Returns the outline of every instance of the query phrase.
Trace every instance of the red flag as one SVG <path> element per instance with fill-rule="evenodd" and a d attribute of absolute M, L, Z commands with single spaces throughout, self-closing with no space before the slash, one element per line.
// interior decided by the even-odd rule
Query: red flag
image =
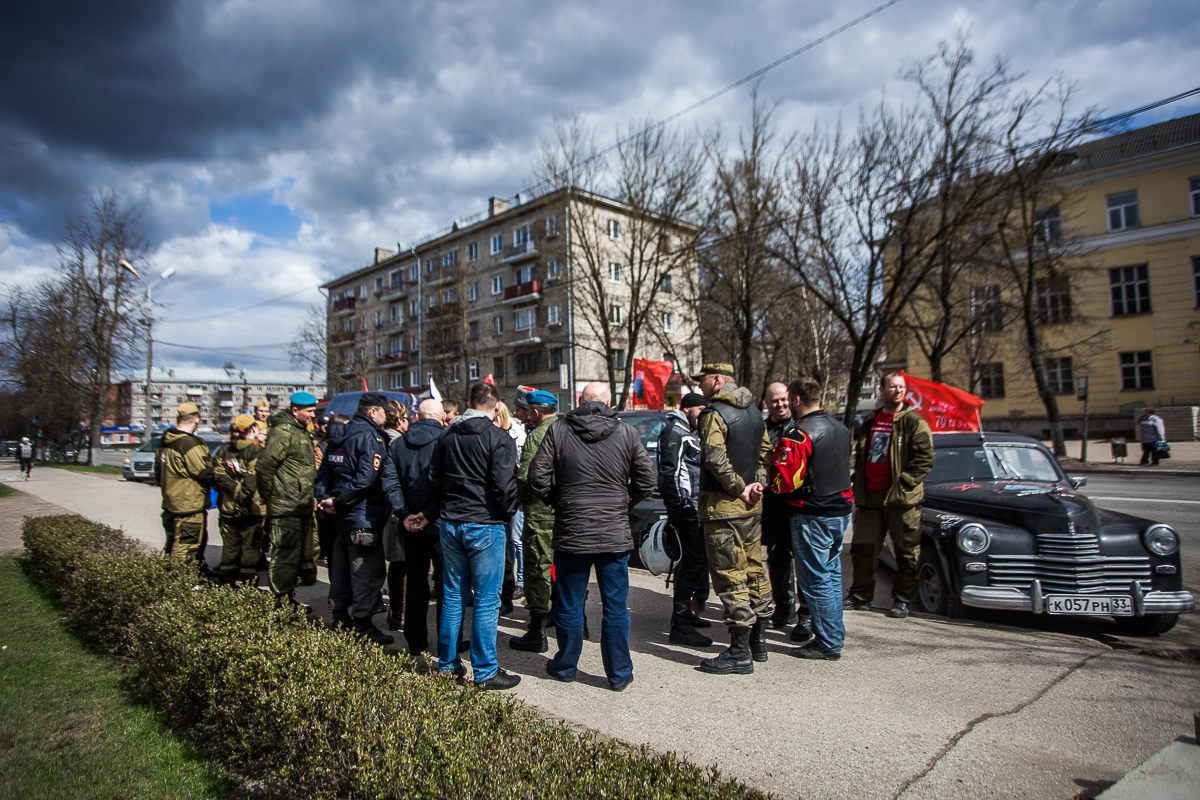
<path fill-rule="evenodd" d="M 484 382 L 492 385 L 496 387 L 496 383 L 494 379 L 493 374 L 489 372 L 484 379 Z"/>
<path fill-rule="evenodd" d="M 367 380 L 364 378 L 362 379 L 363 385 L 363 391 L 365 392 L 369 392 Z"/>
<path fill-rule="evenodd" d="M 985 404 L 982 399 L 950 385 L 917 378 L 902 372 L 907 388 L 905 399 L 926 420 L 933 432 L 979 431 L 981 427 L 980 408 Z"/>
<path fill-rule="evenodd" d="M 657 361 L 634 358 L 634 381 L 631 390 L 636 406 L 652 410 L 663 410 L 666 385 L 672 373 L 674 365 L 669 361 Z"/>

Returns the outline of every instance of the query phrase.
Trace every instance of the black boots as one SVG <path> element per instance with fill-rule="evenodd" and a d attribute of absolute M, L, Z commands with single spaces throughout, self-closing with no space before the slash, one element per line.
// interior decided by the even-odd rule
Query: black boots
<path fill-rule="evenodd" d="M 812 639 L 814 635 L 811 615 L 804 615 L 800 615 L 796 624 L 789 637 L 791 641 L 801 643 L 806 642 Z"/>
<path fill-rule="evenodd" d="M 532 611 L 528 629 L 524 635 L 511 637 L 509 643 L 510 649 L 529 652 L 544 653 L 548 651 L 548 643 L 545 630 L 548 615 Z"/>
<path fill-rule="evenodd" d="M 736 628 L 730 627 L 731 645 L 715 658 L 701 660 L 700 665 L 700 671 L 712 674 L 751 674 L 754 670 L 754 665 L 749 647 L 749 643 L 751 632 L 751 628 Z"/>
<path fill-rule="evenodd" d="M 394 641 L 394 637 L 385 633 L 377 628 L 373 623 L 371 617 L 354 618 L 353 622 L 355 632 L 363 636 L 378 645 L 382 646 L 391 645 Z"/>
<path fill-rule="evenodd" d="M 771 622 L 771 618 L 759 618 L 755 623 L 751 629 L 749 641 L 749 646 L 753 661 L 758 662 L 766 662 L 768 658 L 765 633 Z"/>
<path fill-rule="evenodd" d="M 669 639 L 670 643 L 680 645 L 696 647 L 708 647 L 714 642 L 711 638 L 696 631 L 692 620 L 693 616 L 689 604 L 685 601 L 675 601 L 673 605 L 673 612 L 671 620 Z"/>

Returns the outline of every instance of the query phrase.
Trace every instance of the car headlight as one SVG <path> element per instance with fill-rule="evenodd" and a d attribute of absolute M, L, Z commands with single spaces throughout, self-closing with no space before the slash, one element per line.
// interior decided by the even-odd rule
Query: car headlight
<path fill-rule="evenodd" d="M 129 467 L 131 463 L 131 460 L 129 456 L 125 456 L 127 457 L 124 457 L 123 462 L 125 467 Z"/>
<path fill-rule="evenodd" d="M 964 553 L 975 555 L 982 553 L 987 550 L 990 545 L 990 534 L 984 526 L 972 523 L 962 526 L 957 532 L 957 545 Z"/>
<path fill-rule="evenodd" d="M 1152 553 L 1161 557 L 1173 555 L 1178 549 L 1179 545 L 1178 535 L 1171 527 L 1161 524 L 1150 526 L 1143 534 L 1143 541 L 1147 549 Z"/>

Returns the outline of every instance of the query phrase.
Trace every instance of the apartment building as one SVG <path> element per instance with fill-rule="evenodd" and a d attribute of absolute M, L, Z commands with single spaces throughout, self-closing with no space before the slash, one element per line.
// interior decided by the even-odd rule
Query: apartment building
<path fill-rule="evenodd" d="M 329 392 L 344 391 L 362 387 L 422 393 L 433 380 L 445 396 L 463 400 L 470 384 L 491 375 L 505 398 L 520 384 L 555 392 L 563 409 L 574 407 L 583 385 L 592 380 L 609 380 L 608 364 L 613 366 L 617 394 L 623 389 L 626 368 L 635 357 L 674 362 L 682 372 L 699 365 L 699 340 L 693 305 L 686 296 L 686 287 L 695 286 L 695 262 L 683 246 L 695 231 L 668 221 L 636 217 L 620 202 L 574 188 L 563 188 L 527 200 L 491 198 L 487 211 L 398 252 L 377 248 L 373 262 L 323 285 L 328 294 Z M 682 390 L 677 374 L 668 388 L 668 403 Z M 653 254 L 646 258 L 644 244 L 653 237 Z"/>
<path fill-rule="evenodd" d="M 1067 437 L 1080 435 L 1084 403 L 1077 398 L 1079 378 L 1087 378 L 1090 434 L 1132 433 L 1134 416 L 1144 407 L 1179 407 L 1181 421 L 1170 435 L 1192 437 L 1200 401 L 1200 113 L 1092 141 L 1075 148 L 1059 180 L 1063 193 L 1063 205 L 1038 211 L 1045 235 L 1053 241 L 1073 237 L 1080 269 L 1070 280 L 1039 287 L 1038 310 L 1049 344 L 1061 348 L 1061 355 L 1045 360 L 1045 375 L 1057 397 Z M 1049 432 L 1016 325 L 1009 325 L 992 359 L 975 367 L 974 391 L 987 401 L 982 411 L 986 428 L 1044 435 Z M 914 375 L 929 374 L 918 347 L 898 340 L 890 349 L 899 360 L 888 366 L 904 366 Z M 961 361 L 948 373 L 950 382 L 967 387 L 970 365 Z"/>

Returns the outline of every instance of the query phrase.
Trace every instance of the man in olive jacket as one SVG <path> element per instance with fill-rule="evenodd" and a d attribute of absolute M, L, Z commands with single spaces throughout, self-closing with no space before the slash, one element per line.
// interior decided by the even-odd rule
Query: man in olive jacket
<path fill-rule="evenodd" d="M 891 535 L 896 559 L 896 573 L 893 585 L 893 604 L 887 616 L 895 618 L 908 617 L 908 603 L 915 601 L 917 590 L 917 569 L 920 552 L 921 517 L 920 504 L 923 499 L 923 481 L 934 465 L 932 433 L 927 423 L 905 402 L 906 384 L 902 373 L 883 376 L 880 392 L 884 405 L 866 417 L 857 434 L 855 444 L 854 493 L 855 507 L 851 553 L 854 580 L 844 606 L 854 610 L 870 610 L 875 590 L 875 575 L 885 536 Z"/>
<path fill-rule="evenodd" d="M 298 576 L 316 581 L 316 563 L 302 565 L 304 545 L 314 534 L 314 484 L 316 475 L 314 444 L 307 427 L 315 415 L 316 397 L 306 391 L 291 394 L 289 408 L 276 413 L 269 421 L 270 426 L 265 444 L 256 464 L 257 487 L 266 509 L 267 519 L 266 528 L 272 550 L 269 578 L 272 591 L 279 597 L 291 597 Z"/>
<path fill-rule="evenodd" d="M 209 503 L 208 491 L 213 481 L 214 466 L 206 443 L 194 434 L 200 422 L 200 411 L 194 403 L 186 402 L 179 406 L 175 426 L 164 433 L 156 452 L 155 472 L 162 494 L 162 518 L 166 537 L 164 552 L 175 557 L 195 560 L 202 575 L 206 577 L 218 577 L 204 562 L 204 549 L 207 539 L 207 510 Z"/>
<path fill-rule="evenodd" d="M 257 565 L 260 555 L 264 509 L 261 498 L 257 491 L 256 463 L 262 449 L 257 436 L 257 422 L 251 414 L 241 414 L 234 418 L 230 427 L 231 440 L 220 448 L 214 458 L 214 482 L 218 489 L 219 524 L 222 538 L 221 577 L 224 582 L 258 585 Z"/>
<path fill-rule="evenodd" d="M 754 407 L 751 392 L 733 383 L 731 363 L 708 363 L 693 377 L 709 404 L 700 415 L 698 430 L 701 442 L 701 493 L 699 505 L 713 587 L 724 607 L 724 619 L 730 635 L 730 647 L 714 658 L 701 660 L 700 670 L 714 674 L 752 674 L 754 661 L 767 661 L 765 635 L 774 607 L 770 583 L 762 561 L 761 530 L 762 499 L 773 449 L 761 413 Z"/>

